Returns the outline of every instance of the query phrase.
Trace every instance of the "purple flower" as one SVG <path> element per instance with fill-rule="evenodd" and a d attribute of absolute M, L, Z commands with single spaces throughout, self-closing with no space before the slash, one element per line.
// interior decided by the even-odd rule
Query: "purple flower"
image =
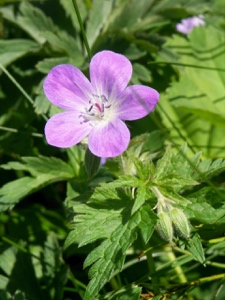
<path fill-rule="evenodd" d="M 196 16 L 181 20 L 181 23 L 177 24 L 176 27 L 177 31 L 181 32 L 182 33 L 187 35 L 188 33 L 192 31 L 193 28 L 199 26 L 199 25 L 203 25 L 204 27 L 205 23 L 202 15 L 200 15 L 198 16 L 196 18 Z"/>
<path fill-rule="evenodd" d="M 55 105 L 66 111 L 55 115 L 49 119 L 45 127 L 45 133 L 47 141 L 50 145 L 63 148 L 70 147 L 78 143 L 88 136 L 88 146 L 90 150 L 94 155 L 105 158 L 118 156 L 125 151 L 128 146 L 130 139 L 130 133 L 123 120 L 134 120 L 139 119 L 149 114 L 155 107 L 159 99 L 159 95 L 157 91 L 149 87 L 141 85 L 134 85 L 127 87 L 132 74 L 132 66 L 129 60 L 125 56 L 109 51 L 103 51 L 95 54 L 90 63 L 90 82 L 80 70 L 71 65 L 65 64 L 54 67 L 47 76 L 44 82 L 44 92 L 48 99 Z"/>

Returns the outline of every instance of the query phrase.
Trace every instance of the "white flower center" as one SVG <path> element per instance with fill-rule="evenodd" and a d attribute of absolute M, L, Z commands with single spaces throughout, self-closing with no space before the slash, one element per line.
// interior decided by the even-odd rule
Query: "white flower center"
<path fill-rule="evenodd" d="M 97 95 L 93 94 L 92 97 L 93 95 L 92 99 L 89 100 L 89 106 L 84 108 L 85 112 L 81 112 L 81 115 L 78 117 L 82 118 L 81 124 L 82 123 L 90 122 L 90 125 L 93 126 L 97 123 L 95 122 L 101 121 L 106 119 L 107 118 L 105 117 L 110 115 L 108 113 L 111 106 L 111 105 L 105 95 Z"/>

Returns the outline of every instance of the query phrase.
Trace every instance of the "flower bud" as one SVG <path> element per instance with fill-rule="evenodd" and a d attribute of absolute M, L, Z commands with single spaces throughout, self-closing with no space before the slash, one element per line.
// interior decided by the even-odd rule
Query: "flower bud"
<path fill-rule="evenodd" d="M 176 208 L 172 208 L 169 213 L 170 215 L 170 217 L 177 232 L 180 236 L 186 238 L 187 240 L 190 236 L 190 226 L 187 217 L 184 212 L 180 209 Z"/>
<path fill-rule="evenodd" d="M 163 239 L 170 242 L 170 244 L 173 244 L 172 239 L 173 241 L 173 228 L 171 220 L 167 213 L 163 212 L 160 212 L 158 215 L 158 220 L 156 226 L 158 233 L 161 237 Z"/>

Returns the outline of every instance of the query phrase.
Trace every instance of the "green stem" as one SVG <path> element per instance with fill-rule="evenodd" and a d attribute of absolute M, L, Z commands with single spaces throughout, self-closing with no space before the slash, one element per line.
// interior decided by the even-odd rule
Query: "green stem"
<path fill-rule="evenodd" d="M 83 38 L 84 42 L 87 52 L 89 59 L 90 61 L 92 57 L 91 52 L 87 39 L 85 31 L 82 20 L 77 4 L 76 0 L 72 0 L 73 4 L 78 20 L 81 30 L 81 31 Z"/>
<path fill-rule="evenodd" d="M 207 261 L 206 264 L 207 265 L 213 266 L 219 268 L 225 269 L 225 264 L 215 262 Z"/>
<path fill-rule="evenodd" d="M 4 237 L 1 237 L 3 241 L 10 245 L 15 247 L 16 248 L 20 251 L 29 255 L 34 258 L 35 258 L 40 261 L 43 260 L 40 257 L 34 254 L 33 254 L 28 250 L 22 246 L 13 241 L 8 238 L 3 236 Z M 55 267 L 49 263 L 45 261 L 45 264 L 54 269 Z"/>
<path fill-rule="evenodd" d="M 147 258 L 147 261 L 149 270 L 149 274 L 151 278 L 154 289 L 154 292 L 157 294 L 159 294 L 160 290 L 159 292 L 159 280 L 157 275 L 155 275 L 156 270 L 154 260 L 152 254 L 152 250 L 150 247 L 146 252 L 145 250 L 145 254 Z"/>
<path fill-rule="evenodd" d="M 27 133 L 26 131 L 22 131 L 17 129 L 3 126 L 0 126 L 0 130 L 7 131 L 7 132 L 20 133 Z M 42 138 L 43 138 L 44 135 L 39 133 L 31 133 L 27 132 L 32 136 Z"/>
<path fill-rule="evenodd" d="M 181 283 L 186 283 L 187 281 L 187 279 L 183 271 L 182 267 L 178 265 L 174 267 L 174 270 L 176 273 L 180 283 L 183 284 Z M 168 257 L 170 262 L 175 262 L 177 259 L 174 253 L 171 248 L 171 247 L 166 246 L 167 257 Z M 188 300 L 193 300 L 193 297 L 192 296 L 188 294 L 187 297 Z"/>
<path fill-rule="evenodd" d="M 175 266 L 174 270 L 176 273 L 180 283 L 186 283 L 187 281 L 186 277 L 181 267 L 182 266 Z M 173 251 L 172 251 L 171 247 L 166 246 L 165 251 L 166 249 L 167 257 L 168 257 L 170 262 L 175 262 L 177 259 Z"/>
<path fill-rule="evenodd" d="M 114 278 L 116 277 L 112 277 L 109 282 L 113 289 L 113 290 L 117 291 L 115 290 L 119 290 L 119 288 L 120 288 L 118 283 L 116 279 Z"/>
<path fill-rule="evenodd" d="M 70 269 L 69 268 L 68 277 L 73 284 L 75 288 L 78 288 L 79 287 L 85 291 L 87 287 L 87 286 L 75 278 L 74 275 Z"/>
<path fill-rule="evenodd" d="M 200 279 L 193 282 L 190 282 L 189 285 L 199 285 L 204 283 L 209 282 L 220 279 L 224 279 L 225 277 L 225 273 L 221 273 L 223 274 L 218 274 L 207 277 L 201 278 Z"/>
<path fill-rule="evenodd" d="M 216 71 L 214 70 L 220 71 L 224 71 L 225 73 L 225 69 L 223 68 L 218 68 L 203 66 L 194 65 L 190 64 L 187 64 L 175 62 L 168 62 L 158 61 L 156 62 L 150 62 L 147 64 L 159 64 L 174 65 L 183 66 L 193 68 L 197 68 L 202 69 Z"/>
<path fill-rule="evenodd" d="M 34 101 L 32 99 L 28 94 L 23 88 L 16 80 L 7 70 L 0 62 L 0 68 L 7 76 L 14 84 L 20 91 L 25 97 L 32 105 L 32 106 L 34 105 Z M 42 116 L 45 120 L 46 122 L 47 120 L 47 118 L 43 113 Z"/>
<path fill-rule="evenodd" d="M 27 253 L 29 253 L 30 254 L 28 250 L 20 245 L 9 239 L 5 237 L 2 237 L 2 240 L 7 243 L 11 245 L 12 246 L 13 246 L 22 252 Z M 35 255 L 31 255 L 34 257 L 39 259 L 39 257 Z"/>
<path fill-rule="evenodd" d="M 225 241 L 225 237 L 219 237 L 221 238 L 212 239 L 207 241 L 207 243 L 211 244 L 215 244 Z"/>

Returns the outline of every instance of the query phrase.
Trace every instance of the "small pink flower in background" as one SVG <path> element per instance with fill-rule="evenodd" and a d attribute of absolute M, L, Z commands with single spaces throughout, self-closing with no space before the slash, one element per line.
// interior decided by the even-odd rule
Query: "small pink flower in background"
<path fill-rule="evenodd" d="M 80 70 L 73 66 L 65 64 L 54 67 L 47 76 L 44 82 L 44 92 L 47 98 L 55 105 L 66 111 L 55 115 L 49 119 L 45 127 L 45 133 L 47 141 L 50 145 L 62 148 L 70 147 L 80 142 L 88 135 L 88 146 L 90 150 L 94 155 L 105 158 L 118 156 L 127 149 L 130 139 L 130 133 L 123 120 L 136 120 L 144 117 L 150 113 L 155 107 L 159 99 L 159 95 L 157 91 L 149 87 L 142 85 L 137 85 L 127 86 L 130 80 L 132 73 L 132 66 L 129 60 L 125 56 L 109 51 L 103 51 L 95 54 L 90 63 L 90 82 Z"/>
<path fill-rule="evenodd" d="M 182 33 L 187 35 L 189 33 L 193 30 L 193 28 L 201 25 L 204 26 L 205 24 L 202 14 L 198 16 L 196 18 L 196 16 L 181 20 L 181 23 L 177 24 L 176 27 L 177 31 L 178 31 Z"/>

